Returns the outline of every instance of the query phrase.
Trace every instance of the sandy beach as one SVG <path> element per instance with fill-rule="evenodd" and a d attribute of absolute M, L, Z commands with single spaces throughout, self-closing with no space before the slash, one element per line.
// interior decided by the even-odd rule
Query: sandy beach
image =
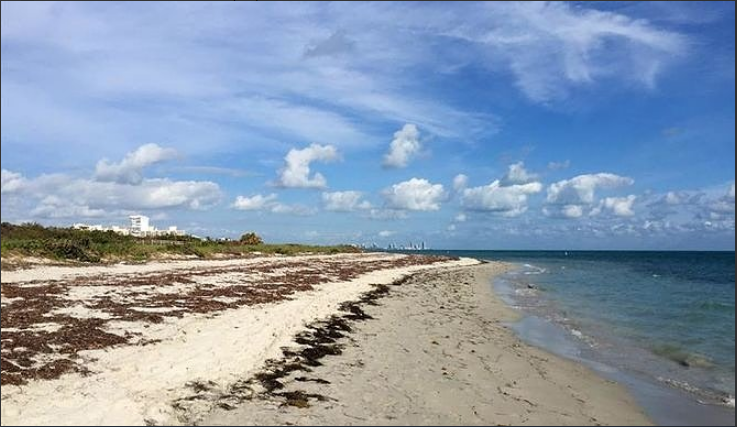
<path fill-rule="evenodd" d="M 196 421 L 204 425 L 364 425 L 650 425 L 649 421 L 621 386 L 598 377 L 582 366 L 521 343 L 505 325 L 517 315 L 490 292 L 489 279 L 509 267 L 501 262 L 477 266 L 421 273 L 399 286 L 392 286 L 388 295 L 378 301 L 378 306 L 367 304 L 363 309 L 372 319 L 354 323 L 353 332 L 338 342 L 346 346 L 340 356 L 326 356 L 321 366 L 296 371 L 281 380 L 284 385 L 276 397 L 268 393 L 256 393 L 238 406 L 221 405 L 205 418 Z M 299 398 L 304 396 L 309 407 L 304 408 Z M 292 397 L 290 402 L 279 396 Z"/>
<path fill-rule="evenodd" d="M 596 376 L 586 368 L 521 343 L 505 325 L 516 315 L 491 293 L 489 279 L 507 268 L 503 263 L 478 264 L 476 260 L 378 254 L 345 254 L 210 261 L 187 261 L 83 268 L 46 267 L 2 273 L 2 425 L 26 425 L 303 424 L 650 424 L 623 387 Z"/>

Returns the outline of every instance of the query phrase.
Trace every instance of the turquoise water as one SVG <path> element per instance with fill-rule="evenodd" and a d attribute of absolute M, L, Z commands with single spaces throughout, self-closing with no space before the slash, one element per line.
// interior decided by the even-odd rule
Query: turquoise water
<path fill-rule="evenodd" d="M 509 288 L 512 303 L 531 315 L 556 323 L 569 332 L 571 338 L 580 343 L 584 356 L 669 387 L 685 390 L 699 401 L 718 404 L 734 402 L 735 383 L 735 252 L 645 252 L 531 251 L 517 252 L 495 251 L 449 251 L 452 255 L 513 262 L 519 268 L 502 278 Z M 448 251 L 435 251 L 445 255 Z"/>

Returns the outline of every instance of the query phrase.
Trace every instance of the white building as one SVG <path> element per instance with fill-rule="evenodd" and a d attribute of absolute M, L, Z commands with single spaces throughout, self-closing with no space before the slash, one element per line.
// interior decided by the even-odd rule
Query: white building
<path fill-rule="evenodd" d="M 139 215 L 131 215 L 129 218 L 131 223 L 130 228 L 130 233 L 135 236 L 145 236 L 149 232 L 153 231 L 149 224 L 149 219 L 147 216 Z"/>
<path fill-rule="evenodd" d="M 78 223 L 73 225 L 74 229 L 90 231 L 112 231 L 119 234 L 126 235 L 132 235 L 138 237 L 152 237 L 172 235 L 177 236 L 182 236 L 186 234 L 183 230 L 178 230 L 176 226 L 170 226 L 166 229 L 160 231 L 150 224 L 149 217 L 142 215 L 130 215 L 130 227 L 121 227 L 117 226 L 105 227 L 101 225 L 93 225 Z"/>

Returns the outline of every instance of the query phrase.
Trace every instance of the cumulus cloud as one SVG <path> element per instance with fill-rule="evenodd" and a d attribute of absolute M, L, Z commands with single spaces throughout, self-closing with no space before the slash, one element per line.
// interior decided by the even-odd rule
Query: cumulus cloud
<path fill-rule="evenodd" d="M 683 201 L 683 195 L 677 193 L 672 191 L 669 191 L 664 198 L 664 202 L 668 205 L 678 205 L 682 203 Z"/>
<path fill-rule="evenodd" d="M 1 174 L 1 185 L 0 192 L 3 194 L 8 194 L 16 192 L 22 189 L 24 184 L 25 180 L 21 174 L 2 169 Z"/>
<path fill-rule="evenodd" d="M 93 209 L 88 206 L 72 205 L 67 202 L 62 200 L 55 196 L 45 197 L 39 205 L 32 209 L 31 214 L 34 217 L 59 219 L 57 218 L 96 218 L 103 217 L 108 213 L 103 209 Z"/>
<path fill-rule="evenodd" d="M 633 208 L 633 204 L 637 198 L 635 195 L 630 195 L 626 197 L 608 197 L 603 199 L 600 203 L 599 207 L 595 208 L 591 213 L 591 215 L 597 215 L 603 211 L 606 210 L 610 211 L 613 215 L 620 217 L 631 217 L 635 215 Z"/>
<path fill-rule="evenodd" d="M 519 162 L 509 166 L 507 174 L 502 178 L 500 184 L 503 186 L 508 186 L 520 184 L 526 184 L 537 180 L 538 179 L 537 175 L 529 172 L 524 168 L 524 162 Z"/>
<path fill-rule="evenodd" d="M 590 209 L 589 215 L 599 215 L 605 208 L 618 216 L 629 216 L 635 199 L 625 198 L 610 198 L 603 200 L 597 206 L 596 193 L 597 189 L 613 189 L 631 185 L 635 182 L 630 178 L 609 173 L 583 174 L 567 180 L 562 180 L 552 184 L 548 188 L 546 201 L 548 205 L 543 208 L 543 213 L 549 217 L 574 219 L 582 217 L 586 209 Z"/>
<path fill-rule="evenodd" d="M 260 194 L 254 195 L 250 197 L 241 196 L 237 196 L 232 206 L 234 208 L 238 210 L 261 210 L 270 205 L 274 203 L 277 198 L 277 195 L 273 193 L 265 196 Z"/>
<path fill-rule="evenodd" d="M 712 218 L 717 219 L 722 216 L 727 215 L 734 215 L 735 211 L 735 186 L 733 182 L 724 195 L 708 203 L 708 207 L 711 212 Z"/>
<path fill-rule="evenodd" d="M 394 133 L 394 138 L 391 143 L 389 151 L 384 157 L 383 166 L 391 168 L 403 168 L 407 166 L 410 160 L 418 154 L 422 148 L 419 138 L 419 132 L 415 124 L 405 124 L 402 129 Z"/>
<path fill-rule="evenodd" d="M 78 179 L 62 175 L 40 176 L 29 181 L 28 192 L 23 194 L 33 199 L 39 199 L 39 203 L 32 212 L 34 215 L 50 217 L 72 217 L 77 215 L 94 216 L 101 216 L 103 212 L 126 210 L 146 210 L 176 208 L 193 209 L 207 209 L 218 203 L 223 195 L 217 184 L 209 181 L 172 181 L 168 179 L 146 179 L 136 185 Z M 94 215 L 83 214 L 85 211 Z"/>
<path fill-rule="evenodd" d="M 511 217 L 519 216 L 527 210 L 528 196 L 542 191 L 542 184 L 538 182 L 505 186 L 498 180 L 494 180 L 490 185 L 465 189 L 462 193 L 461 203 L 464 208 L 472 210 L 495 212 Z"/>
<path fill-rule="evenodd" d="M 272 193 L 268 195 L 256 194 L 249 197 L 241 196 L 237 196 L 233 204 L 231 205 L 233 209 L 248 211 L 265 211 L 278 214 L 288 214 L 304 216 L 316 214 L 317 209 L 297 204 L 285 204 L 277 201 L 278 196 Z"/>
<path fill-rule="evenodd" d="M 562 207 L 561 212 L 565 218 L 580 218 L 583 214 L 583 210 L 582 206 L 578 205 L 566 205 Z"/>
<path fill-rule="evenodd" d="M 454 219 L 457 222 L 465 222 L 467 219 L 467 215 L 464 213 L 460 213 L 456 215 Z"/>
<path fill-rule="evenodd" d="M 561 205 L 589 205 L 595 203 L 595 191 L 600 188 L 603 189 L 613 189 L 631 185 L 635 182 L 633 179 L 609 173 L 580 175 L 568 180 L 562 180 L 552 184 L 548 187 L 547 198 L 547 203 Z"/>
<path fill-rule="evenodd" d="M 390 237 L 396 234 L 396 232 L 395 231 L 383 230 L 378 233 L 379 237 L 385 238 Z"/>
<path fill-rule="evenodd" d="M 277 185 L 289 188 L 323 188 L 327 187 L 327 182 L 323 175 L 317 172 L 310 176 L 310 164 L 317 161 L 322 162 L 330 162 L 338 159 L 338 153 L 336 148 L 331 145 L 326 145 L 313 144 L 303 149 L 291 149 L 285 157 L 285 166 L 280 170 Z"/>
<path fill-rule="evenodd" d="M 547 206 L 543 207 L 542 211 L 546 216 L 554 218 L 573 219 L 580 218 L 583 216 L 584 212 L 583 206 L 579 205 L 565 205 L 561 206 Z"/>
<path fill-rule="evenodd" d="M 528 199 L 530 195 L 541 192 L 543 187 L 541 183 L 537 181 L 537 176 L 527 171 L 522 161 L 510 165 L 506 174 L 500 179 L 495 180 L 488 185 L 463 189 L 461 193 L 461 205 L 468 210 L 482 211 L 498 213 L 504 216 L 513 217 L 521 215 L 528 209 Z M 465 214 L 459 214 L 458 218 L 462 221 L 465 220 Z"/>
<path fill-rule="evenodd" d="M 459 174 L 454 177 L 453 182 L 453 187 L 454 191 L 459 192 L 466 188 L 468 184 L 468 178 L 469 177 L 464 174 Z"/>
<path fill-rule="evenodd" d="M 163 148 L 156 144 L 146 144 L 129 153 L 128 153 L 122 161 L 118 163 L 111 163 L 106 159 L 102 159 L 97 163 L 95 171 L 95 180 L 109 182 L 115 182 L 123 184 L 140 184 L 143 179 L 143 169 L 148 166 L 173 158 L 177 155 L 176 150 L 169 148 Z"/>
<path fill-rule="evenodd" d="M 3 201 L 12 202 L 12 216 L 45 218 L 99 217 L 162 209 L 208 209 L 219 203 L 223 194 L 218 184 L 210 181 L 178 181 L 165 178 L 144 178 L 142 174 L 145 167 L 175 155 L 174 150 L 164 149 L 154 144 L 147 144 L 130 153 L 119 163 L 110 163 L 105 160 L 98 162 L 94 178 L 77 178 L 64 174 L 47 174 L 28 178 L 7 170 L 2 170 L 2 192 L 9 198 Z"/>
<path fill-rule="evenodd" d="M 358 210 L 371 209 L 371 203 L 364 200 L 362 202 L 363 193 L 358 191 L 343 191 L 341 192 L 324 192 L 322 195 L 322 199 L 326 210 L 330 211 L 347 212 Z"/>
<path fill-rule="evenodd" d="M 441 184 L 433 184 L 424 179 L 413 178 L 407 181 L 392 185 L 392 187 L 385 189 L 382 193 L 386 201 L 389 208 L 394 209 L 416 211 L 434 211 L 439 210 L 442 202 L 446 197 L 446 192 Z"/>
<path fill-rule="evenodd" d="M 643 200 L 649 219 L 654 220 L 661 220 L 667 217 L 677 214 L 687 207 L 691 209 L 702 204 L 705 194 L 699 191 L 670 191 L 663 195 L 650 195 Z"/>

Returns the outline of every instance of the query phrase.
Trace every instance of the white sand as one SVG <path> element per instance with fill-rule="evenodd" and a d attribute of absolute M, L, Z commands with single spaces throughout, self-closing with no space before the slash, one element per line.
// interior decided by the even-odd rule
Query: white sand
<path fill-rule="evenodd" d="M 93 375 L 68 374 L 52 381 L 36 381 L 24 386 L 2 386 L 1 425 L 142 425 L 146 423 L 168 424 L 177 423 L 176 412 L 170 404 L 177 399 L 192 394 L 185 386 L 195 381 L 212 382 L 224 387 L 257 371 L 267 359 L 279 356 L 281 347 L 289 344 L 293 338 L 306 324 L 334 313 L 341 302 L 357 299 L 361 294 L 371 289 L 371 284 L 388 284 L 412 272 L 443 267 L 475 264 L 476 260 L 462 259 L 441 264 L 376 271 L 347 282 L 318 285 L 314 291 L 295 293 L 292 299 L 275 304 L 239 308 L 208 316 L 192 315 L 181 318 L 167 318 L 163 323 L 144 327 L 127 322 L 109 324 L 107 329 L 119 327 L 123 330 L 145 332 L 145 339 L 159 339 L 160 343 L 143 346 L 123 346 L 110 349 L 80 352 Z M 86 268 L 46 267 L 3 273 L 2 283 L 68 279 L 81 276 L 133 274 L 173 270 L 212 268 L 262 262 L 263 259 L 216 261 L 188 261 Z M 384 254 L 368 255 L 308 256 L 289 258 L 294 261 L 329 259 L 339 259 L 349 262 L 391 258 L 397 256 Z M 81 317 L 90 315 L 82 306 L 69 309 Z M 78 297 L 90 296 L 84 292 L 101 292 L 99 285 L 96 290 L 80 289 Z"/>

